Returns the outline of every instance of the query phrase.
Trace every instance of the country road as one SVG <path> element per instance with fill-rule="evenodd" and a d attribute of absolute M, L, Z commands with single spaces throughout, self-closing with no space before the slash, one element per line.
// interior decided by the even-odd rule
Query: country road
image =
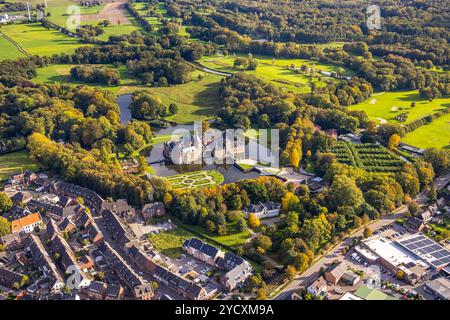
<path fill-rule="evenodd" d="M 361 236 L 364 232 L 364 228 L 360 228 L 357 232 L 346 238 L 340 243 L 334 247 L 333 251 L 328 253 L 327 255 L 319 260 L 307 270 L 303 274 L 299 275 L 271 300 L 287 300 L 293 291 L 297 290 L 306 286 L 313 282 L 317 276 L 317 274 L 323 266 L 330 264 L 337 258 L 333 257 L 333 253 L 342 249 L 351 244 L 353 238 Z M 398 218 L 402 217 L 407 210 L 407 206 L 403 205 L 388 215 L 383 216 L 381 219 L 374 221 L 368 225 L 372 230 L 374 232 L 379 229 L 394 222 Z M 446 186 L 450 181 L 450 172 L 445 175 L 435 179 L 434 184 L 437 190 L 438 190 Z M 421 206 L 428 201 L 427 192 L 421 192 L 415 199 Z"/>

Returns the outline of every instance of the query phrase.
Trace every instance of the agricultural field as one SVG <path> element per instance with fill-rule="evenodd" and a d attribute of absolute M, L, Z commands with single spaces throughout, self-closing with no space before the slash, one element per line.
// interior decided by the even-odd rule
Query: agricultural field
<path fill-rule="evenodd" d="M 40 169 L 40 165 L 36 162 L 31 160 L 28 155 L 28 151 L 16 151 L 18 152 L 7 153 L 9 154 L 0 155 L 0 181 L 9 178 L 12 174 L 17 173 L 21 171 L 30 170 L 36 171 Z"/>
<path fill-rule="evenodd" d="M 20 45 L 24 50 L 33 55 L 49 56 L 58 53 L 73 53 L 76 48 L 87 45 L 81 43 L 76 39 L 63 34 L 55 30 L 47 30 L 39 23 L 31 23 L 27 24 L 18 24 L 2 26 L 1 31 Z"/>
<path fill-rule="evenodd" d="M 19 51 L 17 47 L 8 40 L 2 36 L 0 36 L 0 49 L 1 47 L 0 54 L 0 60 L 12 59 L 16 59 L 20 58 L 25 57 L 25 55 Z"/>
<path fill-rule="evenodd" d="M 402 91 L 398 91 L 375 93 L 371 98 L 364 102 L 350 106 L 349 110 L 364 110 L 371 119 L 381 123 L 390 122 L 401 123 L 394 118 L 403 113 L 407 112 L 408 116 L 404 124 L 408 123 L 425 116 L 450 107 L 450 97 L 437 98 L 430 102 L 429 100 L 420 97 L 418 90 Z M 415 101 L 415 106 L 410 106 Z"/>
<path fill-rule="evenodd" d="M 315 61 L 302 59 L 278 59 L 265 56 L 254 55 L 253 58 L 257 59 L 259 64 L 256 70 L 252 71 L 245 71 L 246 73 L 255 75 L 273 83 L 274 85 L 297 93 L 310 92 L 310 76 L 298 70 L 287 69 L 292 67 L 299 68 L 304 64 L 317 71 L 316 76 L 311 79 L 318 87 L 325 85 L 325 81 L 332 81 L 335 79 L 317 74 L 318 70 L 331 72 L 335 71 L 338 67 L 330 65 L 326 65 Z M 242 71 L 233 66 L 234 60 L 238 57 L 247 57 L 244 55 L 237 55 L 223 56 L 217 55 L 215 56 L 205 56 L 200 59 L 199 63 L 208 68 L 221 72 L 234 73 Z"/>
<path fill-rule="evenodd" d="M 354 144 L 347 142 L 339 141 L 335 147 L 333 147 L 331 151 L 336 154 L 338 162 L 349 165 L 355 166 L 370 172 L 382 172 L 386 173 L 399 171 L 404 162 L 399 157 L 391 153 L 384 147 L 374 143 Z"/>
<path fill-rule="evenodd" d="M 166 120 L 173 121 L 179 123 L 191 123 L 196 120 L 202 120 L 210 118 L 216 113 L 220 106 L 218 98 L 218 92 L 220 85 L 220 81 L 221 77 L 216 75 L 201 73 L 203 78 L 199 79 L 198 78 L 199 71 L 195 71 L 192 76 L 193 80 L 184 84 L 168 87 L 161 87 L 149 88 L 146 90 L 158 96 L 162 101 L 167 106 L 174 102 L 178 107 L 178 113 L 172 116 L 167 117 Z"/>
<path fill-rule="evenodd" d="M 450 113 L 433 120 L 431 123 L 422 126 L 412 132 L 407 134 L 403 139 L 402 137 L 402 142 L 421 148 L 433 148 L 431 147 L 450 149 Z"/>
<path fill-rule="evenodd" d="M 187 173 L 170 176 L 165 178 L 167 180 L 172 184 L 173 189 L 194 189 L 198 188 L 211 187 L 223 183 L 224 179 L 223 175 L 216 171 L 208 170 L 206 171 L 198 171 Z"/>

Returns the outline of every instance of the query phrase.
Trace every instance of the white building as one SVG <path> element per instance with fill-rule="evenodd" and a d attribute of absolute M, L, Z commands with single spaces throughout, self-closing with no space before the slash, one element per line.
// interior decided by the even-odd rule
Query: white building
<path fill-rule="evenodd" d="M 280 211 L 281 205 L 273 202 L 268 202 L 264 203 L 260 202 L 259 203 L 255 205 L 251 205 L 245 209 L 244 213 L 246 218 L 248 218 L 249 214 L 251 213 L 257 216 L 259 219 L 268 218 L 274 217 L 279 215 Z"/>

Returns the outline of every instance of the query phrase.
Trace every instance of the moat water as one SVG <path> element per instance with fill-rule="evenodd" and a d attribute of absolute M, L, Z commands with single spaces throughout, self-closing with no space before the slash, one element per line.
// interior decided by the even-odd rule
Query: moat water
<path fill-rule="evenodd" d="M 146 159 L 149 164 L 153 169 L 155 175 L 165 177 L 178 174 L 202 170 L 215 170 L 221 173 L 224 177 L 224 183 L 229 183 L 244 179 L 249 179 L 258 177 L 259 173 L 253 171 L 245 173 L 240 170 L 232 164 L 203 164 L 175 165 L 170 163 L 164 162 L 163 149 L 164 149 L 163 142 L 152 146 L 141 151 L 141 153 Z M 127 124 L 132 118 L 131 112 L 129 106 L 131 103 L 131 95 L 129 94 L 118 96 L 117 101 L 120 108 L 120 122 L 123 124 Z M 152 128 L 152 130 L 156 136 L 171 134 L 178 129 L 193 131 L 193 124 L 172 124 L 165 128 Z"/>

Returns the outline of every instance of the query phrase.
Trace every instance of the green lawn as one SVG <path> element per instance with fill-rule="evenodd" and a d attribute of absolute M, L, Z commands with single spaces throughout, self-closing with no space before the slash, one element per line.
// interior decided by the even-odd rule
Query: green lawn
<path fill-rule="evenodd" d="M 180 174 L 167 177 L 165 178 L 171 182 L 173 189 L 193 189 L 207 187 L 211 187 L 223 183 L 224 179 L 223 175 L 216 171 L 210 170 L 205 171 L 196 171 L 188 173 Z"/>
<path fill-rule="evenodd" d="M 11 153 L 0 155 L 0 181 L 9 178 L 12 174 L 27 170 L 31 170 L 35 171 L 40 169 L 40 165 L 36 162 L 29 159 L 27 151 L 19 151 Z"/>
<path fill-rule="evenodd" d="M 194 72 L 192 81 L 188 83 L 169 87 L 163 87 L 147 88 L 148 91 L 160 97 L 163 103 L 167 106 L 174 102 L 178 107 L 178 113 L 165 119 L 179 123 L 191 123 L 196 120 L 198 121 L 210 118 L 217 112 L 220 106 L 218 96 L 218 92 L 220 85 L 220 76 L 209 74 L 203 74 L 203 78 L 200 80 L 196 77 L 200 72 Z"/>
<path fill-rule="evenodd" d="M 1 47 L 0 54 L 0 60 L 13 59 L 15 59 L 25 57 L 25 55 L 18 50 L 12 43 L 2 36 L 0 36 L 0 49 Z"/>
<path fill-rule="evenodd" d="M 182 245 L 186 240 L 196 236 L 190 232 L 180 227 L 178 228 L 160 233 L 155 235 L 148 235 L 149 241 L 154 245 L 155 249 L 165 255 L 175 259 L 181 255 L 182 251 Z"/>
<path fill-rule="evenodd" d="M 447 114 L 434 120 L 429 124 L 425 125 L 406 135 L 402 140 L 404 142 L 411 145 L 421 148 L 429 148 L 433 147 L 450 149 L 450 114 Z"/>
<path fill-rule="evenodd" d="M 271 57 L 255 55 L 253 57 L 257 59 L 259 64 L 255 71 L 245 71 L 246 73 L 255 75 L 273 83 L 276 86 L 295 92 L 301 93 L 310 91 L 310 77 L 302 72 L 286 69 L 292 65 L 298 68 L 304 64 L 316 70 L 331 71 L 335 71 L 338 67 L 331 65 L 325 65 L 315 61 L 302 59 L 272 59 Z M 230 55 L 226 57 L 220 56 L 204 56 L 198 62 L 211 69 L 224 72 L 233 73 L 243 71 L 233 67 L 234 60 L 238 57 L 244 57 L 245 55 Z M 317 77 L 312 77 L 317 86 L 321 86 L 325 84 L 325 80 L 333 81 L 333 79 L 325 76 L 320 76 L 321 80 Z"/>
<path fill-rule="evenodd" d="M 80 43 L 77 39 L 67 36 L 55 30 L 50 29 L 50 30 L 45 29 L 40 23 L 30 23 L 28 24 L 22 24 L 6 25 L 1 28 L 2 32 L 17 42 L 29 53 L 33 55 L 49 56 L 58 53 L 73 53 L 75 49 L 81 46 L 85 46 L 85 44 Z"/>
<path fill-rule="evenodd" d="M 228 234 L 224 236 L 220 236 L 214 233 L 210 233 L 203 228 L 199 226 L 188 226 L 188 228 L 203 235 L 207 238 L 211 239 L 231 248 L 235 249 L 240 246 L 244 245 L 244 244 L 251 236 L 250 232 L 247 230 L 240 232 L 236 229 L 236 224 L 227 224 L 227 232 Z"/>
<path fill-rule="evenodd" d="M 408 112 L 409 114 L 405 123 L 408 123 L 422 117 L 444 109 L 450 107 L 450 97 L 435 99 L 431 102 L 419 96 L 418 90 L 412 90 L 408 91 L 397 91 L 376 93 L 366 101 L 349 107 L 350 110 L 364 110 L 370 118 L 379 122 L 383 119 L 389 122 L 399 123 L 395 120 L 395 116 L 401 113 Z M 416 103 L 415 107 L 411 107 L 412 102 Z"/>

